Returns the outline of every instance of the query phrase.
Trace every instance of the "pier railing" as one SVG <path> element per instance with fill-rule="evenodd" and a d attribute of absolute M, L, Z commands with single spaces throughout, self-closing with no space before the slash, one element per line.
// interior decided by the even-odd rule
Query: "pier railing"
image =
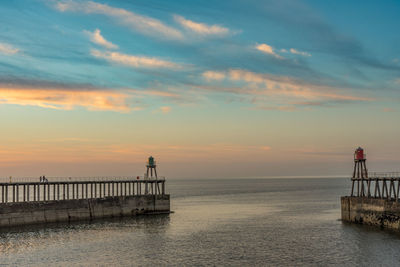
<path fill-rule="evenodd" d="M 130 179 L 115 180 L 113 179 L 96 180 L 92 178 L 89 180 L 72 180 L 56 181 L 48 179 L 48 182 L 34 182 L 30 181 L 26 182 L 0 182 L 0 203 L 19 202 L 53 201 L 77 199 L 88 199 L 121 196 L 152 195 L 165 195 L 165 179 L 133 179 L 131 176 Z"/>
<path fill-rule="evenodd" d="M 77 177 L 57 176 L 44 176 L 48 182 L 66 182 L 89 181 L 114 181 L 144 180 L 147 179 L 143 176 L 85 176 Z M 0 177 L 0 183 L 11 183 L 32 182 L 42 182 L 41 177 L 16 177 L 11 176 L 7 177 Z M 156 180 L 165 180 L 165 177 L 159 176 Z M 154 177 L 150 179 L 155 179 Z"/>
<path fill-rule="evenodd" d="M 392 173 L 369 173 L 370 175 L 366 178 L 352 178 L 352 183 L 351 196 L 387 199 L 396 200 L 396 201 L 400 200 L 400 172 L 394 172 Z"/>
<path fill-rule="evenodd" d="M 371 179 L 380 178 L 400 178 L 400 172 L 368 172 L 368 178 L 373 178 Z"/>

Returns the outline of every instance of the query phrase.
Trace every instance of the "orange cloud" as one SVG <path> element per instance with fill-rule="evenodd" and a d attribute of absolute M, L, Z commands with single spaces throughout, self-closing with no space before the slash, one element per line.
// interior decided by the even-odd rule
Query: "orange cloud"
<path fill-rule="evenodd" d="M 126 102 L 126 101 L 130 96 L 124 93 L 111 91 L 93 90 L 82 88 L 78 89 L 52 88 L 48 88 L 42 89 L 33 87 L 23 86 L 18 87 L 5 85 L 0 85 L 0 104 L 10 104 L 36 106 L 54 109 L 61 109 L 70 110 L 78 106 L 87 108 L 89 110 L 101 110 L 123 112 L 127 112 L 134 109 L 130 108 Z"/>
<path fill-rule="evenodd" d="M 276 58 L 280 59 L 284 59 L 283 57 L 276 53 L 274 48 L 271 46 L 267 44 L 263 43 L 264 44 L 260 44 L 255 47 L 258 50 L 264 53 L 269 54 L 275 57 Z"/>
<path fill-rule="evenodd" d="M 160 107 L 161 112 L 165 114 L 170 112 L 171 111 L 171 107 L 167 106 L 162 106 L 164 107 Z"/>

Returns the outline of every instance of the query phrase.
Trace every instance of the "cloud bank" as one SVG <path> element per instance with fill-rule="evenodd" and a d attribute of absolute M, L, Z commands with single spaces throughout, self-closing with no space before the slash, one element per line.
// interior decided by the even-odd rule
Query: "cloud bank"
<path fill-rule="evenodd" d="M 128 112 L 135 109 L 130 107 L 127 103 L 127 99 L 131 96 L 125 93 L 108 90 L 104 90 L 92 88 L 79 87 L 73 88 L 48 84 L 43 84 L 43 87 L 39 83 L 31 85 L 23 84 L 0 83 L 0 104 L 12 104 L 26 106 L 35 106 L 53 109 L 71 110 L 77 107 L 83 107 L 89 110 L 105 111 Z"/>

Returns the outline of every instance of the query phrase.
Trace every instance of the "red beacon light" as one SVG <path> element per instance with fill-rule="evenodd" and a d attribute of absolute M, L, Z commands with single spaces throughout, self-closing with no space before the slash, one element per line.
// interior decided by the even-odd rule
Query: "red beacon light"
<path fill-rule="evenodd" d="M 354 159 L 357 160 L 364 160 L 366 159 L 363 148 L 359 147 L 355 150 Z"/>

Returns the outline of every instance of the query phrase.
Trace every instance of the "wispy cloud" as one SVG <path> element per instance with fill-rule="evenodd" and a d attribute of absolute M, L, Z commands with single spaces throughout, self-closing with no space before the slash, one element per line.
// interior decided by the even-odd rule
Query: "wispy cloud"
<path fill-rule="evenodd" d="M 280 49 L 280 52 L 285 53 L 289 53 L 297 55 L 306 56 L 310 57 L 311 55 L 310 53 L 302 51 L 296 50 L 298 49 L 290 48 L 289 50 L 285 49 Z"/>
<path fill-rule="evenodd" d="M 17 48 L 16 48 L 9 44 L 5 43 L 0 43 L 0 53 L 4 54 L 11 55 L 18 53 L 20 50 Z"/>
<path fill-rule="evenodd" d="M 164 158 L 164 162 L 189 162 L 194 159 L 218 162 L 222 159 L 231 158 L 238 162 L 242 162 L 255 156 L 264 157 L 271 155 L 272 150 L 270 146 L 260 145 L 244 145 L 228 143 L 204 144 L 199 145 L 165 144 L 155 144 L 131 143 L 115 144 L 115 142 L 100 141 L 94 143 L 92 139 L 86 141 L 66 142 L 63 140 L 52 140 L 39 143 L 10 145 L 6 145 L 0 146 L 0 166 L 7 164 L 32 162 L 36 163 L 41 162 L 47 163 L 52 162 L 77 162 L 81 163 L 85 162 L 120 163 L 129 163 L 129 167 L 133 163 L 143 163 L 143 155 L 147 154 L 151 151 L 156 152 L 158 158 Z"/>
<path fill-rule="evenodd" d="M 118 49 L 118 46 L 108 41 L 101 35 L 101 31 L 98 29 L 97 29 L 93 32 L 88 31 L 84 31 L 90 38 L 90 40 L 94 43 L 104 47 L 108 49 Z"/>
<path fill-rule="evenodd" d="M 176 93 L 164 91 L 154 90 L 134 90 L 130 89 L 132 90 L 127 90 L 131 93 L 137 95 L 143 95 L 159 97 L 172 98 L 176 98 L 180 97 L 180 95 Z"/>
<path fill-rule="evenodd" d="M 78 87 L 73 89 L 61 86 L 59 87 L 52 87 L 48 85 L 39 86 L 41 84 L 31 85 L 22 84 L 18 85 L 0 83 L 0 104 L 11 104 L 27 106 L 36 106 L 45 108 L 70 110 L 76 107 L 83 107 L 89 110 L 97 110 L 123 112 L 128 112 L 138 108 L 131 108 L 127 103 L 127 99 L 131 96 L 126 93 L 82 87 Z"/>
<path fill-rule="evenodd" d="M 298 97 L 309 98 L 316 98 L 321 97 L 340 100 L 361 101 L 370 101 L 374 99 L 363 97 L 335 93 L 339 89 L 327 86 L 308 83 L 304 81 L 285 76 L 280 76 L 256 73 L 245 70 L 237 69 L 233 69 L 229 71 L 229 78 L 234 81 L 244 81 L 250 83 L 256 83 L 264 85 L 263 89 L 267 89 L 268 91 L 261 90 L 261 94 L 269 93 L 276 94 L 281 94 Z"/>
<path fill-rule="evenodd" d="M 283 57 L 275 52 L 275 49 L 271 46 L 267 44 L 263 43 L 262 44 L 256 45 L 255 48 L 260 51 L 267 54 L 274 56 L 274 57 L 279 59 L 283 59 Z"/>
<path fill-rule="evenodd" d="M 289 51 L 293 54 L 295 54 L 305 56 L 311 56 L 311 54 L 306 52 L 300 51 L 293 48 L 292 47 Z"/>
<path fill-rule="evenodd" d="M 98 14 L 107 16 L 115 20 L 119 23 L 143 34 L 153 36 L 169 39 L 183 39 L 182 33 L 178 30 L 161 22 L 160 20 L 132 12 L 125 9 L 112 7 L 106 4 L 102 4 L 91 1 L 76 1 L 70 0 L 68 1 L 62 1 L 56 2 L 55 7 L 58 10 L 62 12 L 73 12 L 91 14 Z"/>
<path fill-rule="evenodd" d="M 344 88 L 340 88 L 312 83 L 286 76 L 280 76 L 268 74 L 257 73 L 240 69 L 231 69 L 227 71 L 219 72 L 208 71 L 203 73 L 203 77 L 210 82 L 213 80 L 219 82 L 218 86 L 206 87 L 202 88 L 213 91 L 222 91 L 251 97 L 251 103 L 255 104 L 259 109 L 293 111 L 299 106 L 321 106 L 325 104 L 341 103 L 346 102 L 357 102 L 372 101 L 375 99 L 370 97 L 353 95 L 349 93 L 350 89 Z"/>
<path fill-rule="evenodd" d="M 171 107 L 169 106 L 164 106 L 160 107 L 161 112 L 164 114 L 169 113 L 171 111 Z"/>
<path fill-rule="evenodd" d="M 299 109 L 295 106 L 278 105 L 276 106 L 259 106 L 253 109 L 258 110 L 276 111 L 283 111 L 290 112 L 298 110 Z"/>
<path fill-rule="evenodd" d="M 176 22 L 177 22 L 185 28 L 198 34 L 203 35 L 211 35 L 224 36 L 230 33 L 230 31 L 228 28 L 217 25 L 208 25 L 204 23 L 196 22 L 187 19 L 182 16 L 176 15 L 174 15 L 174 18 Z"/>
<path fill-rule="evenodd" d="M 392 108 L 385 108 L 384 107 L 383 112 L 395 112 L 396 110 Z"/>
<path fill-rule="evenodd" d="M 111 52 L 107 51 L 105 52 L 93 49 L 91 51 L 91 55 L 97 58 L 105 59 L 110 62 L 136 68 L 163 68 L 173 70 L 180 69 L 181 65 L 170 61 L 162 60 L 157 58 L 140 56 L 130 55 L 117 52 Z"/>
<path fill-rule="evenodd" d="M 283 0 L 279 1 L 263 1 L 258 4 L 259 12 L 284 27 L 292 32 L 294 36 L 308 42 L 321 53 L 325 53 L 331 55 L 335 55 L 347 62 L 351 62 L 352 66 L 356 64 L 360 66 L 364 66 L 386 70 L 399 70 L 399 67 L 393 64 L 388 64 L 375 57 L 373 53 L 366 48 L 363 42 L 347 31 L 339 31 L 337 27 L 331 23 L 315 9 L 304 1 L 298 1 Z"/>
<path fill-rule="evenodd" d="M 263 43 L 255 46 L 256 49 L 262 52 L 273 56 L 276 58 L 280 59 L 284 59 L 284 57 L 277 53 L 277 49 L 267 44 Z M 289 53 L 297 55 L 305 56 L 310 57 L 311 55 L 310 53 L 302 51 L 300 51 L 294 48 L 290 48 L 289 50 L 282 48 L 284 49 L 279 49 L 279 52 L 282 53 Z"/>
<path fill-rule="evenodd" d="M 223 80 L 225 78 L 225 74 L 221 72 L 209 71 L 205 71 L 202 75 L 205 79 L 209 81 L 216 80 Z"/>

